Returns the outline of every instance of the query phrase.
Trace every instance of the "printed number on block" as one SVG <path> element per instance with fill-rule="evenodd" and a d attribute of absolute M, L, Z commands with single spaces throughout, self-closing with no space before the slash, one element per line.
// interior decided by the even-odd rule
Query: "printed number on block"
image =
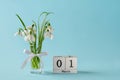
<path fill-rule="evenodd" d="M 73 56 L 54 56 L 53 59 L 53 72 L 56 73 L 66 73 L 64 72 L 69 73 L 77 73 L 77 58 Z"/>

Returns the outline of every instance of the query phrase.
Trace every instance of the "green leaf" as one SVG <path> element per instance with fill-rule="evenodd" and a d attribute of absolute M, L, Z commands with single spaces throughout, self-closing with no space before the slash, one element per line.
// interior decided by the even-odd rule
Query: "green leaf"
<path fill-rule="evenodd" d="M 48 15 L 52 13 L 53 12 L 42 12 L 38 18 L 38 46 L 37 50 L 39 54 L 41 52 L 42 44 L 42 43 L 44 39 L 44 35 L 45 29 L 46 25 L 45 27 L 46 23 L 46 20 Z M 40 20 L 40 18 L 43 14 L 44 16 L 44 17 L 42 21 L 41 26 L 39 22 Z M 48 20 L 47 24 L 49 22 Z"/>
<path fill-rule="evenodd" d="M 25 30 L 26 28 L 26 27 L 23 21 L 19 15 L 17 13 L 16 15 L 22 24 L 24 28 Z"/>
<path fill-rule="evenodd" d="M 42 12 L 38 18 L 38 30 L 40 30 L 40 25 L 39 20 L 40 22 L 40 17 L 45 14 L 45 17 L 42 23 L 41 27 L 42 27 L 44 22 L 46 18 L 49 14 L 53 14 L 53 12 Z"/>

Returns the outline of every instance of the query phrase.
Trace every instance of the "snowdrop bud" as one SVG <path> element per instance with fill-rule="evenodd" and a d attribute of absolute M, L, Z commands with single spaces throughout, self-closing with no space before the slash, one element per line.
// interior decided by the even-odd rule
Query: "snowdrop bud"
<path fill-rule="evenodd" d="M 32 27 L 36 26 L 34 25 L 36 24 L 32 24 Z"/>

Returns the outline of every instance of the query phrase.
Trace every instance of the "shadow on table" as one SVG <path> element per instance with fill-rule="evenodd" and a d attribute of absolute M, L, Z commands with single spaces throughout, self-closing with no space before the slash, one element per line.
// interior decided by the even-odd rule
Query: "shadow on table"
<path fill-rule="evenodd" d="M 44 71 L 43 75 L 58 75 L 56 76 L 65 75 L 70 75 L 68 76 L 73 75 L 71 76 L 75 75 L 79 75 L 77 76 L 82 75 L 97 75 L 102 74 L 100 72 L 90 71 L 79 71 L 76 73 L 54 73 L 50 71 Z"/>

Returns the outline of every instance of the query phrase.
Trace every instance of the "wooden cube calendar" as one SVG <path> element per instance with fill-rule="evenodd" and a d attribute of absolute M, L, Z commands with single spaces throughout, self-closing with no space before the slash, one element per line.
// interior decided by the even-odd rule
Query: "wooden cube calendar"
<path fill-rule="evenodd" d="M 77 57 L 73 56 L 54 56 L 53 59 L 53 72 L 56 73 L 77 73 Z"/>

